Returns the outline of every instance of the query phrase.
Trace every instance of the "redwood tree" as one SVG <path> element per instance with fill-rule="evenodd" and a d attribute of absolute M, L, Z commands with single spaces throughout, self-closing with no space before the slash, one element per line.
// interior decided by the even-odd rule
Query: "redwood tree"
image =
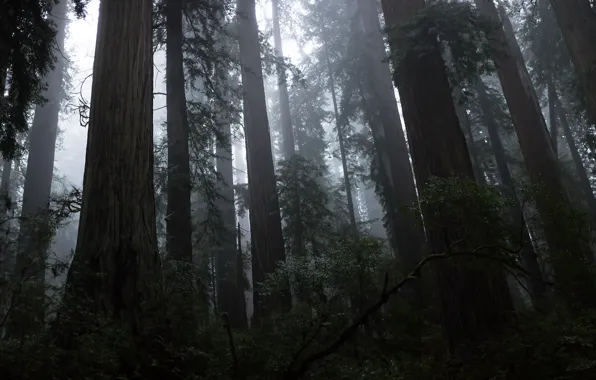
<path fill-rule="evenodd" d="M 417 41 L 427 47 L 423 55 L 409 49 L 400 61 L 396 61 L 396 83 L 399 90 L 418 185 L 423 194 L 429 183 L 431 176 L 450 177 L 473 180 L 474 175 L 463 133 L 460 127 L 436 34 L 427 29 L 418 34 Z M 500 331 L 509 321 L 513 307 L 507 284 L 503 275 L 499 270 L 483 270 L 451 260 L 444 260 L 433 266 L 441 312 L 442 323 L 451 354 L 462 361 L 474 354 L 480 345 Z M 382 4 L 386 22 L 391 31 L 390 36 L 391 49 L 395 57 L 400 48 L 399 26 L 409 20 L 425 7 L 424 0 L 383 0 Z M 434 252 L 440 253 L 448 250 L 451 243 L 460 240 L 463 232 L 446 220 L 442 220 L 445 230 L 429 226 L 428 235 L 430 245 Z"/>
<path fill-rule="evenodd" d="M 267 275 L 273 273 L 278 266 L 278 262 L 285 260 L 284 240 L 282 235 L 281 218 L 276 187 L 276 182 L 270 136 L 263 79 L 255 0 L 237 0 L 238 26 L 238 34 L 243 92 L 243 105 L 249 186 L 253 284 L 254 316 L 256 320 L 269 315 L 272 311 L 289 306 L 290 300 L 286 294 L 263 296 L 259 289 L 259 284 L 265 280 Z"/>
<path fill-rule="evenodd" d="M 423 255 L 424 239 L 424 233 L 412 218 L 402 212 L 401 207 L 413 204 L 417 199 L 413 173 L 410 161 L 408 147 L 405 138 L 392 82 L 392 77 L 388 62 L 385 59 L 386 54 L 378 12 L 378 6 L 374 1 L 357 0 L 360 31 L 363 35 L 362 55 L 369 69 L 363 79 L 365 88 L 370 95 L 370 99 L 366 99 L 366 105 L 371 118 L 370 126 L 376 150 L 381 168 L 387 183 L 384 193 L 386 204 L 386 211 L 393 245 L 399 256 L 404 262 L 407 268 L 412 268 Z"/>
<path fill-rule="evenodd" d="M 23 191 L 23 198 L 15 274 L 19 279 L 31 278 L 36 280 L 35 294 L 24 294 L 20 304 L 26 309 L 24 314 L 13 317 L 13 322 L 23 329 L 19 333 L 26 333 L 42 326 L 44 310 L 35 307 L 43 304 L 47 252 L 52 233 L 47 214 L 50 200 L 59 117 L 63 92 L 63 81 L 65 66 L 64 50 L 66 34 L 66 25 L 68 21 L 66 1 L 61 1 L 53 7 L 49 17 L 56 27 L 56 64 L 44 79 L 48 87 L 41 94 L 47 101 L 36 107 L 33 122 L 28 136 L 29 144 L 29 151 Z M 28 320 L 33 324 L 26 323 L 30 316 L 41 320 Z M 32 313 L 32 308 L 40 314 Z"/>
<path fill-rule="evenodd" d="M 524 63 L 519 61 L 516 42 L 508 41 L 505 30 L 501 27 L 491 29 L 490 40 L 498 54 L 494 54 L 493 58 L 517 135 L 531 181 L 540 191 L 536 199 L 536 205 L 540 213 L 551 254 L 551 259 L 560 290 L 571 306 L 577 307 L 595 304 L 595 299 L 590 295 L 591 289 L 581 282 L 577 270 L 587 269 L 583 261 L 591 255 L 586 245 L 576 236 L 570 237 L 570 233 L 565 228 L 560 215 L 554 215 L 552 211 L 555 207 L 559 210 L 571 207 L 570 203 L 561 181 L 560 170 L 546 125 Z M 498 12 L 493 0 L 474 0 L 479 11 L 499 26 L 500 21 Z"/>
<path fill-rule="evenodd" d="M 288 160 L 295 152 L 295 143 L 290 110 L 290 106 L 286 73 L 283 63 L 283 50 L 279 14 L 279 0 L 272 0 L 272 14 L 273 32 L 275 53 L 278 60 L 277 69 L 277 88 L 279 99 L 283 149 L 283 155 Z"/>
<path fill-rule="evenodd" d="M 557 22 L 561 30 L 575 67 L 579 81 L 584 90 L 589 112 L 592 122 L 596 121 L 596 47 L 594 43 L 596 40 L 596 13 L 592 7 L 589 0 L 549 0 L 555 14 Z"/>
<path fill-rule="evenodd" d="M 191 188 L 189 154 L 189 128 L 186 104 L 182 45 L 183 41 L 183 0 L 166 0 L 166 65 L 167 117 L 168 167 L 166 228 L 167 236 L 167 251 L 168 258 L 192 262 Z"/>
<path fill-rule="evenodd" d="M 142 306 L 152 302 L 155 295 L 155 287 L 159 282 L 160 269 L 157 247 L 153 171 L 152 85 L 153 81 L 152 18 L 152 0 L 102 0 L 100 4 L 94 66 L 83 190 L 83 198 L 75 257 L 67 278 L 66 299 L 69 313 L 61 315 L 66 319 L 82 307 L 106 317 L 124 321 L 134 329 L 143 328 Z"/>

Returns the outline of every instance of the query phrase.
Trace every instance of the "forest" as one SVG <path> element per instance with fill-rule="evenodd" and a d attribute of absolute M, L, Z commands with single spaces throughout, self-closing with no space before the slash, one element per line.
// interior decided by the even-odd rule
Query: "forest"
<path fill-rule="evenodd" d="M 596 380 L 596 0 L 2 0 L 0 8 L 0 379 L 38 380 L 228 379 L 235 380 L 384 380 Z M 82 185 L 74 184 L 55 165 L 63 136 L 74 133 L 64 121 L 73 115 L 86 138 L 86 153 L 73 158 L 85 165 Z M 81 84 L 69 40 L 74 22 L 97 19 L 92 68 Z"/>

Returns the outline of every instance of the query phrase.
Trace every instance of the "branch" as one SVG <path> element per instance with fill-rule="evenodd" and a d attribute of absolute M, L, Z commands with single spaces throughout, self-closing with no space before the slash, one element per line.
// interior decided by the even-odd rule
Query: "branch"
<path fill-rule="evenodd" d="M 451 252 L 449 247 L 446 252 L 438 254 L 432 254 L 426 257 L 418 263 L 414 269 L 404 278 L 388 289 L 388 275 L 386 274 L 383 288 L 379 300 L 372 305 L 349 326 L 342 331 L 335 341 L 322 350 L 312 354 L 304 359 L 296 370 L 292 370 L 292 364 L 282 378 L 285 380 L 294 380 L 298 379 L 306 373 L 314 362 L 321 360 L 332 354 L 350 339 L 362 325 L 366 323 L 370 317 L 389 301 L 389 299 L 399 291 L 406 284 L 421 277 L 421 269 L 430 262 L 441 259 L 446 259 L 451 257 L 468 255 L 479 256 L 479 251 L 493 246 L 482 245 L 469 252 Z"/>

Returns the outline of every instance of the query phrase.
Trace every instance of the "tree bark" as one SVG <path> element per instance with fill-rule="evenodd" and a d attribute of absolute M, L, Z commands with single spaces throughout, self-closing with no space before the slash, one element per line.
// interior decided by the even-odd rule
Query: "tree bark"
<path fill-rule="evenodd" d="M 166 0 L 166 82 L 168 161 L 166 232 L 167 234 L 166 247 L 169 259 L 180 260 L 192 263 L 191 181 L 190 176 L 189 149 L 189 127 L 187 115 L 182 45 L 183 37 L 182 23 L 183 13 L 182 0 Z"/>
<path fill-rule="evenodd" d="M 83 186 L 83 198 L 75 257 L 67 278 L 66 297 L 67 313 L 61 316 L 67 318 L 82 308 L 126 323 L 135 331 L 144 327 L 145 308 L 150 306 L 156 294 L 160 273 L 160 267 L 157 247 L 153 171 L 152 83 L 153 79 L 152 18 L 152 0 L 102 0 L 100 4 L 86 156 Z"/>
<path fill-rule="evenodd" d="M 520 232 L 520 243 L 523 247 L 521 251 L 523 262 L 529 273 L 530 292 L 535 308 L 540 310 L 546 307 L 544 297 L 547 289 L 543 277 L 538 260 L 524 217 L 523 211 L 516 195 L 514 183 L 507 161 L 505 152 L 499 132 L 499 128 L 495 121 L 495 117 L 492 111 L 490 100 L 488 97 L 486 87 L 479 76 L 476 80 L 475 86 L 483 118 L 483 122 L 486 126 L 502 185 L 502 193 L 513 202 L 509 210 L 512 223 L 516 231 Z"/>
<path fill-rule="evenodd" d="M 425 244 L 425 237 L 422 229 L 413 218 L 403 213 L 399 208 L 409 205 L 413 205 L 417 200 L 414 176 L 410 162 L 409 151 L 403 130 L 392 81 L 392 76 L 388 61 L 384 60 L 386 53 L 376 2 L 365 0 L 357 0 L 360 11 L 361 23 L 361 30 L 364 35 L 363 56 L 367 65 L 370 69 L 366 71 L 365 81 L 367 92 L 371 94 L 372 98 L 367 107 L 373 118 L 379 122 L 369 122 L 380 164 L 390 188 L 386 193 L 387 214 L 392 232 L 392 239 L 394 248 L 403 260 L 407 270 L 414 267 L 422 257 Z"/>
<path fill-rule="evenodd" d="M 524 63 L 515 52 L 516 48 L 508 42 L 505 32 L 502 28 L 497 28 L 490 37 L 495 49 L 504 54 L 496 54 L 493 58 L 516 131 L 529 175 L 533 184 L 541 190 L 536 196 L 536 205 L 541 215 L 555 273 L 559 280 L 560 289 L 567 301 L 575 307 L 596 304 L 596 299 L 588 295 L 589 289 L 581 284 L 577 277 L 571 273 L 571 266 L 586 268 L 584 260 L 591 255 L 587 246 L 578 238 L 569 238 L 570 233 L 562 232 L 560 218 L 552 214 L 553 207 L 571 207 L 570 202 L 561 181 L 560 171 L 543 115 L 540 109 Z M 480 12 L 499 24 L 499 16 L 493 0 L 474 0 Z"/>
<path fill-rule="evenodd" d="M 277 310 L 289 308 L 291 300 L 288 294 L 266 296 L 260 294 L 258 285 L 265 280 L 266 276 L 274 272 L 278 266 L 278 262 L 285 260 L 284 240 L 282 234 L 281 220 L 271 144 L 263 80 L 255 5 L 255 0 L 237 0 L 240 59 L 242 70 L 243 102 L 249 185 L 252 256 L 254 319 L 257 321 Z"/>
<path fill-rule="evenodd" d="M 522 84 L 526 90 L 526 92 L 531 99 L 536 109 L 541 110 L 540 102 L 539 101 L 526 66 L 522 51 L 515 36 L 514 29 L 503 5 L 500 3 L 498 7 L 497 18 L 492 19 L 498 23 L 500 18 L 502 24 L 505 36 L 504 42 L 498 42 L 498 36 L 494 36 L 492 41 L 497 49 L 500 47 L 495 44 L 501 44 L 502 48 L 499 51 L 510 57 L 513 57 L 517 65 Z M 493 0 L 490 0 L 494 6 Z"/>
<path fill-rule="evenodd" d="M 10 186 L 13 160 L 4 159 L 2 166 L 2 174 L 0 182 L 0 249 L 2 250 L 0 253 L 0 273 L 10 273 L 14 267 L 14 258 L 9 244 L 10 240 L 11 222 L 9 212 L 8 212 L 12 205 Z"/>
<path fill-rule="evenodd" d="M 280 105 L 281 123 L 283 146 L 283 153 L 286 160 L 295 154 L 295 145 L 290 108 L 290 106 L 285 68 L 281 62 L 283 59 L 283 49 L 279 16 L 279 7 L 278 0 L 272 0 L 272 16 L 274 43 L 275 52 L 276 56 L 280 62 L 277 66 L 277 87 Z"/>
<path fill-rule="evenodd" d="M 596 47 L 593 42 L 596 41 L 596 14 L 590 4 L 589 0 L 549 0 L 569 51 L 577 73 L 578 81 L 583 88 L 586 99 L 591 120 L 596 120 Z"/>
<path fill-rule="evenodd" d="M 556 90 L 553 79 L 551 74 L 547 74 L 549 75 L 547 87 L 548 104 L 549 112 L 549 122 L 550 126 L 549 131 L 554 153 L 558 159 L 558 139 L 557 112 L 555 99 L 556 97 Z"/>
<path fill-rule="evenodd" d="M 396 62 L 396 83 L 398 87 L 412 155 L 417 183 L 422 192 L 428 186 L 430 177 L 459 177 L 463 179 L 475 179 L 467 148 L 453 102 L 451 89 L 449 85 L 436 36 L 430 32 L 419 36 L 421 42 L 433 48 L 421 56 L 411 51 L 400 62 Z M 482 270 L 450 260 L 445 260 L 433 266 L 441 312 L 442 323 L 451 355 L 464 361 L 477 352 L 479 345 L 493 337 L 509 323 L 513 309 L 512 301 L 504 275 L 500 270 Z M 382 0 L 386 24 L 391 28 L 390 41 L 391 49 L 394 54 L 399 50 L 399 31 L 396 27 L 406 22 L 425 6 L 424 0 Z M 454 226 L 447 229 L 428 228 L 429 241 L 434 252 L 443 252 L 449 248 L 449 243 L 459 240 L 463 234 Z M 445 219 L 442 224 L 447 227 L 453 225 Z"/>

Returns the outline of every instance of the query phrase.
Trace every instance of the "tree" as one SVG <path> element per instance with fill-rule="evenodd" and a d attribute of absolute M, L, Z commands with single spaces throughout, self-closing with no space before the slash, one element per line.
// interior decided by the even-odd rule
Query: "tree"
<path fill-rule="evenodd" d="M 154 299 L 160 279 L 160 269 L 157 247 L 153 174 L 152 84 L 153 78 L 152 45 L 152 0 L 102 0 L 100 4 L 87 147 L 83 191 L 83 198 L 75 256 L 67 277 L 65 295 L 68 309 L 60 318 L 74 323 L 73 313 L 82 308 L 100 316 L 122 321 L 136 331 L 143 328 L 146 315 L 142 312 Z"/>
<path fill-rule="evenodd" d="M 355 211 L 352 193 L 352 187 L 347 159 L 346 144 L 345 140 L 346 138 L 344 129 L 347 125 L 347 119 L 340 116 L 336 91 L 336 85 L 330 58 L 326 27 L 322 24 L 321 26 L 326 68 L 328 77 L 328 86 L 332 98 L 335 123 L 335 127 L 337 131 L 338 137 L 341 165 L 342 163 L 343 178 L 346 194 L 348 211 L 350 222 L 350 228 L 352 231 L 356 231 L 356 222 Z"/>
<path fill-rule="evenodd" d="M 516 231 L 520 231 L 520 240 L 519 242 L 522 246 L 522 258 L 529 274 L 530 293 L 533 298 L 535 307 L 540 310 L 544 305 L 544 297 L 547 289 L 540 268 L 537 255 L 534 249 L 527 226 L 524 219 L 524 214 L 515 191 L 513 178 L 510 172 L 495 116 L 491 106 L 491 100 L 486 86 L 479 76 L 476 80 L 475 88 L 484 123 L 488 132 L 490 141 L 500 178 L 503 186 L 502 191 L 505 196 L 509 198 L 512 204 L 509 209 L 511 220 Z"/>
<path fill-rule="evenodd" d="M 293 132 L 292 122 L 287 84 L 286 72 L 282 62 L 284 58 L 279 15 L 279 0 L 271 0 L 272 12 L 273 31 L 275 52 L 278 60 L 280 61 L 277 66 L 277 88 L 279 99 L 281 119 L 281 123 L 283 146 L 283 154 L 287 160 L 295 153 L 294 130 Z"/>
<path fill-rule="evenodd" d="M 35 280 L 36 294 L 24 294 L 23 305 L 31 307 L 14 320 L 25 329 L 19 332 L 25 333 L 29 330 L 42 327 L 44 309 L 38 306 L 43 305 L 47 251 L 53 233 L 48 216 L 54 165 L 54 159 L 59 117 L 63 95 L 63 82 L 65 66 L 64 48 L 66 35 L 66 26 L 68 22 L 67 10 L 67 1 L 60 1 L 52 10 L 49 19 L 54 23 L 57 30 L 56 39 L 56 64 L 43 80 L 47 83 L 47 88 L 41 94 L 48 101 L 36 107 L 34 119 L 28 136 L 29 142 L 29 152 L 23 192 L 23 198 L 17 257 L 15 273 L 19 278 L 31 278 Z M 23 323 L 27 316 L 33 316 L 33 324 L 25 328 Z"/>
<path fill-rule="evenodd" d="M 231 328 L 241 328 L 247 326 L 247 318 L 244 291 L 244 265 L 238 265 L 238 252 L 242 245 L 236 246 L 237 239 L 236 218 L 233 183 L 232 138 L 230 118 L 225 114 L 229 111 L 225 108 L 230 99 L 225 88 L 223 102 L 219 107 L 219 123 L 221 130 L 221 141 L 217 141 L 216 149 L 218 178 L 218 198 L 216 202 L 222 218 L 223 226 L 219 239 L 218 250 L 216 258 L 216 269 L 218 304 L 221 311 L 228 314 Z M 229 75 L 223 73 L 224 79 Z"/>
<path fill-rule="evenodd" d="M 586 267 L 581 263 L 591 254 L 581 240 L 562 232 L 561 218 L 553 215 L 552 211 L 554 207 L 569 207 L 570 203 L 561 181 L 560 171 L 547 128 L 525 66 L 518 58 L 517 45 L 508 40 L 500 21 L 497 9 L 492 0 L 475 0 L 478 10 L 498 26 L 491 30 L 489 37 L 496 53 L 493 57 L 525 161 L 532 183 L 547 196 L 536 196 L 536 205 L 541 215 L 551 255 L 556 277 L 558 277 L 562 293 L 573 307 L 593 304 L 593 297 L 589 296 L 589 289 L 579 283 L 576 277 L 567 270 L 570 256 L 578 267 Z"/>
<path fill-rule="evenodd" d="M 362 36 L 360 50 L 364 60 L 364 87 L 369 97 L 363 96 L 375 147 L 375 152 L 385 180 L 383 190 L 387 218 L 394 248 L 406 266 L 406 270 L 413 267 L 421 258 L 424 245 L 424 233 L 410 216 L 405 215 L 400 208 L 414 203 L 417 199 L 413 173 L 410 163 L 408 147 L 405 138 L 393 86 L 391 73 L 388 62 L 384 60 L 386 53 L 378 13 L 378 8 L 373 1 L 358 0 L 357 20 Z"/>
<path fill-rule="evenodd" d="M 182 48 L 183 40 L 183 30 L 182 26 L 183 12 L 183 0 L 167 0 L 165 5 L 166 19 L 166 53 L 167 119 L 168 167 L 166 224 L 168 258 L 192 262 L 191 186 L 189 155 L 189 129 L 186 106 L 185 85 Z"/>
<path fill-rule="evenodd" d="M 448 178 L 473 179 L 474 175 L 464 136 L 454 106 L 452 95 L 436 35 L 432 28 L 418 30 L 416 44 L 424 44 L 423 54 L 409 49 L 402 51 L 402 59 L 397 59 L 399 50 L 409 46 L 398 29 L 426 7 L 424 0 L 383 0 L 382 5 L 386 23 L 390 29 L 390 43 L 396 70 L 394 78 L 400 94 L 408 138 L 410 144 L 417 183 L 422 194 L 429 188 L 431 177 Z M 488 340 L 509 324 L 513 307 L 511 297 L 504 276 L 499 268 L 483 269 L 469 266 L 456 261 L 448 260 L 435 264 L 433 269 L 440 306 L 442 323 L 451 354 L 459 360 L 466 360 L 478 350 L 480 345 Z M 464 236 L 462 231 L 450 222 L 448 214 L 441 223 L 445 228 L 428 227 L 428 240 L 434 252 L 450 251 L 455 243 Z M 423 209 L 423 214 L 430 217 L 441 209 Z"/>
<path fill-rule="evenodd" d="M 265 280 L 267 275 L 274 272 L 279 262 L 285 260 L 285 253 L 272 153 L 261 62 L 258 28 L 256 17 L 255 0 L 237 0 L 238 34 L 243 93 L 243 104 L 250 202 L 250 214 L 254 300 L 255 320 L 265 317 L 275 311 L 289 306 L 289 298 L 285 295 L 276 295 L 264 296 L 259 290 L 259 284 Z"/>
<path fill-rule="evenodd" d="M 596 121 L 596 49 L 592 43 L 596 38 L 596 15 L 589 0 L 549 0 L 574 64 L 579 81 L 583 88 L 592 122 Z"/>
<path fill-rule="evenodd" d="M 557 113 L 555 116 L 558 117 L 567 143 L 579 178 L 580 185 L 585 196 L 592 221 L 596 221 L 596 199 L 585 168 L 581 157 L 568 120 L 566 110 L 561 103 L 557 93 L 553 93 L 554 99 L 554 107 Z"/>

